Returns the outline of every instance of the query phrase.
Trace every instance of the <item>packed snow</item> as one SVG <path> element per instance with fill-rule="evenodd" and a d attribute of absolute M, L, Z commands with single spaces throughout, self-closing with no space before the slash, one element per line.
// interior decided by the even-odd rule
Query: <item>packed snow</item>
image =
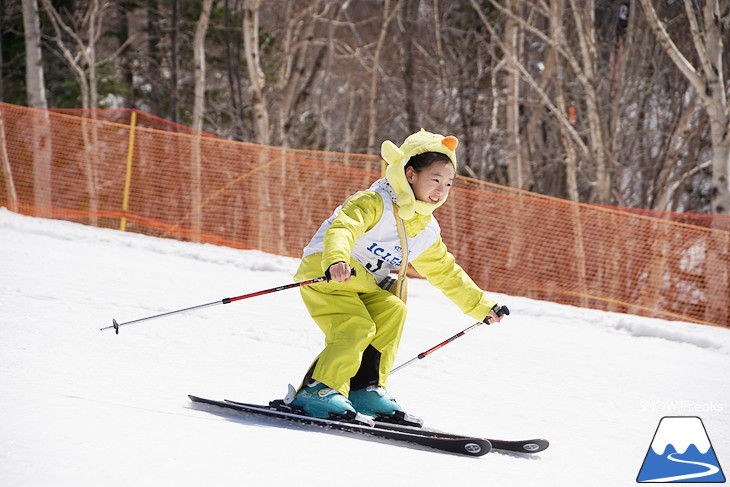
<path fill-rule="evenodd" d="M 264 403 L 284 396 L 288 383 L 297 384 L 324 342 L 320 332 L 307 313 L 296 289 L 124 326 L 117 335 L 99 328 L 148 316 L 237 296 L 291 282 L 298 260 L 257 252 L 175 241 L 64 222 L 23 216 L 0 210 L 0 486 L 316 485 L 378 486 L 413 485 L 615 486 L 633 484 L 660 420 L 663 416 L 700 416 L 727 477 L 730 466 L 730 329 L 595 311 L 500 294 L 496 288 L 488 292 L 513 311 L 502 323 L 480 327 L 392 376 L 388 389 L 405 409 L 424 418 L 428 426 L 471 435 L 510 439 L 549 438 L 550 449 L 532 456 L 493 452 L 477 459 L 345 436 L 304 427 L 275 425 L 270 422 L 193 407 L 186 395 Z M 415 279 L 409 285 L 409 317 L 396 364 L 402 363 L 474 323 L 429 284 Z"/>

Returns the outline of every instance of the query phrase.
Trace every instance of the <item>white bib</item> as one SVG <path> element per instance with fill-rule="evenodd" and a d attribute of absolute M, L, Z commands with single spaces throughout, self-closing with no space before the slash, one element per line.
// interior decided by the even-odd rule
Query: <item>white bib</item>
<path fill-rule="evenodd" d="M 368 231 L 355 241 L 351 256 L 375 276 L 377 282 L 388 276 L 391 272 L 399 269 L 402 262 L 402 252 L 390 193 L 376 182 L 370 190 L 378 193 L 383 200 L 383 215 L 373 228 Z M 431 218 L 425 229 L 414 237 L 408 237 L 409 262 L 414 260 L 437 240 L 440 234 L 440 228 L 435 219 Z M 323 243 L 324 235 L 342 208 L 341 204 L 322 225 L 304 250 L 304 256 L 323 251 Z"/>

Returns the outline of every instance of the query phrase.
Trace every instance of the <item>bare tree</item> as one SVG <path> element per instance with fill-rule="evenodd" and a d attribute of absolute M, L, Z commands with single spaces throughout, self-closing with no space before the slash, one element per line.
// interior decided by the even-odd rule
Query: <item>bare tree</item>
<path fill-rule="evenodd" d="M 699 97 L 700 103 L 707 113 L 711 129 L 712 151 L 712 212 L 721 215 L 730 215 L 730 129 L 730 108 L 724 75 L 723 60 L 724 49 L 722 31 L 730 21 L 729 0 L 707 0 L 697 7 L 694 2 L 684 2 L 685 9 L 692 37 L 693 45 L 698 64 L 694 66 L 670 36 L 659 18 L 653 4 L 648 0 L 639 0 L 650 26 L 664 50 L 684 76 L 688 79 Z"/>
<path fill-rule="evenodd" d="M 536 73 L 531 72 L 527 65 L 528 63 L 517 57 L 517 51 L 509 46 L 488 17 L 480 4 L 475 0 L 469 0 L 484 25 L 492 35 L 492 39 L 504 55 L 507 62 L 503 66 L 519 72 L 519 78 L 530 90 L 531 97 L 538 109 L 552 116 L 555 124 L 566 141 L 570 141 L 578 157 L 587 162 L 592 160 L 592 150 L 586 141 L 573 124 L 560 87 L 556 88 L 559 96 L 552 97 L 547 85 L 541 86 Z M 581 88 L 589 82 L 578 59 L 568 48 L 569 44 L 564 32 L 566 28 L 563 18 L 557 19 L 554 14 L 563 14 L 559 10 L 552 13 L 544 8 L 540 8 L 540 14 L 549 19 L 550 24 L 557 24 L 548 35 L 527 20 L 537 17 L 532 9 L 524 17 L 517 15 L 515 9 L 510 9 L 495 0 L 491 0 L 491 5 L 498 10 L 507 18 L 519 25 L 525 31 L 547 46 L 546 51 L 555 55 L 554 62 L 557 72 L 561 73 L 557 78 L 559 82 L 565 77 L 572 76 L 580 82 Z M 522 106 L 524 107 L 527 94 L 522 97 Z M 511 132 L 507 129 L 505 133 L 514 134 L 514 127 Z M 510 146 L 515 144 L 511 141 L 506 141 Z M 532 7 L 537 8 L 533 3 Z"/>
<path fill-rule="evenodd" d="M 308 98 L 312 83 L 320 73 L 321 67 L 326 55 L 327 44 L 323 43 L 313 51 L 315 31 L 319 18 L 326 13 L 331 4 L 325 4 L 323 12 L 318 12 L 320 0 L 311 0 L 302 8 L 294 12 L 295 2 L 287 2 L 286 21 L 282 35 L 282 55 L 277 75 L 277 81 L 274 87 L 274 103 L 277 107 L 276 114 L 276 127 L 275 142 L 287 148 L 291 145 L 289 134 L 292 128 L 294 119 L 301 115 L 297 110 L 304 102 Z"/>
<path fill-rule="evenodd" d="M 90 0 L 86 10 L 75 12 L 74 17 L 67 16 L 66 20 L 53 5 L 50 0 L 41 0 L 45 10 L 49 15 L 55 34 L 53 39 L 62 56 L 73 71 L 81 91 L 82 109 L 98 108 L 98 69 L 97 48 L 98 42 L 104 30 L 102 25 L 105 18 L 105 11 L 109 5 L 107 1 L 101 0 Z M 70 39 L 70 46 L 66 44 L 65 38 Z"/>

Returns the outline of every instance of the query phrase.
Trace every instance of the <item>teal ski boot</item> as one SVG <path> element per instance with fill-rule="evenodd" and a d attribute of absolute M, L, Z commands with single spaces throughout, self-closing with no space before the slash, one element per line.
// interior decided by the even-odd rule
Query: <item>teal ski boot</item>
<path fill-rule="evenodd" d="M 378 414 L 386 416 L 391 416 L 397 411 L 403 410 L 397 403 L 395 399 L 382 387 L 372 385 L 362 389 L 351 391 L 349 397 L 350 401 L 356 410 L 361 413 L 373 416 Z"/>
<path fill-rule="evenodd" d="M 302 408 L 305 414 L 312 417 L 327 419 L 337 419 L 350 421 L 354 420 L 367 424 L 372 425 L 372 418 L 363 415 L 357 412 L 350 401 L 339 392 L 318 381 L 310 381 L 297 392 L 291 385 L 284 402 L 288 405 Z"/>
<path fill-rule="evenodd" d="M 423 422 L 422 419 L 404 412 L 393 397 L 383 387 L 372 385 L 365 388 L 350 392 L 349 399 L 354 408 L 360 413 L 366 415 L 375 417 L 378 421 L 409 425 L 414 426 L 422 426 Z"/>

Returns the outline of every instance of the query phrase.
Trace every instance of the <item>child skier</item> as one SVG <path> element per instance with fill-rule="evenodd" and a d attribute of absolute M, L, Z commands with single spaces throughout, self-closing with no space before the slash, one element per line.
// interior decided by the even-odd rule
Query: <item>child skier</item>
<path fill-rule="evenodd" d="M 405 295 L 405 271 L 408 263 L 456 304 L 466 314 L 480 321 L 499 322 L 497 302 L 486 298 L 483 292 L 456 263 L 442 241 L 438 224 L 431 213 L 446 201 L 457 167 L 455 152 L 458 142 L 455 137 L 431 133 L 423 130 L 406 138 L 400 148 L 388 140 L 382 144 L 381 155 L 388 164 L 384 178 L 377 181 L 367 190 L 352 195 L 324 222 L 304 250 L 304 256 L 294 279 L 299 281 L 319 276 L 324 272 L 329 281 L 300 288 L 305 306 L 325 336 L 325 347 L 315 360 L 298 391 L 291 390 L 284 402 L 302 407 L 307 415 L 323 418 L 334 416 L 354 417 L 358 413 L 369 416 L 403 416 L 401 408 L 385 388 L 398 348 L 406 316 Z M 399 271 L 397 282 L 389 277 L 392 271 Z"/>

